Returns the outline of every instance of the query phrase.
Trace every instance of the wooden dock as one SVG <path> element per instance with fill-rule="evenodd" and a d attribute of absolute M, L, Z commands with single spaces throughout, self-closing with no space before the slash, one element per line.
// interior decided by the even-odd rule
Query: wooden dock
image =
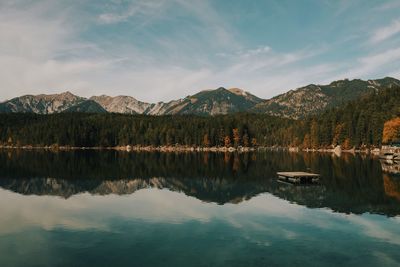
<path fill-rule="evenodd" d="M 319 181 L 320 176 L 319 174 L 303 172 L 278 172 L 278 179 L 282 181 L 291 183 L 296 184 L 305 184 L 318 183 Z"/>

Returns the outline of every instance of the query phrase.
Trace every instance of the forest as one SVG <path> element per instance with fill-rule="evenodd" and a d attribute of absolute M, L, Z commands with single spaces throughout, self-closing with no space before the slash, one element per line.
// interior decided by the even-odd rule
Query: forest
<path fill-rule="evenodd" d="M 159 116 L 113 114 L 63 113 L 49 115 L 23 114 L 0 114 L 0 144 L 4 146 L 60 146 L 83 147 L 110 147 L 131 145 L 150 146 L 171 146 L 175 145 L 208 147 L 215 146 L 221 147 L 294 146 L 305 148 L 326 148 L 340 144 L 344 149 L 379 146 L 385 143 L 398 143 L 400 139 L 400 120 L 396 119 L 400 116 L 400 88 L 389 88 L 342 106 L 328 110 L 318 116 L 310 117 L 303 120 L 293 120 L 261 114 L 240 113 L 210 117 L 189 115 Z"/>
<path fill-rule="evenodd" d="M 351 102 L 344 106 L 328 110 L 319 116 L 312 117 L 307 119 L 302 127 L 305 131 L 301 137 L 303 141 L 295 144 L 303 147 L 316 148 L 327 147 L 333 145 L 341 145 L 344 149 L 349 149 L 353 147 L 360 148 L 364 147 L 379 146 L 383 144 L 396 143 L 400 143 L 400 124 L 396 125 L 396 121 L 389 125 L 388 122 L 396 118 L 400 117 L 400 88 L 392 87 L 372 94 Z M 383 133 L 386 122 L 387 127 L 392 126 L 392 135 L 389 139 L 386 133 L 385 139 Z"/>

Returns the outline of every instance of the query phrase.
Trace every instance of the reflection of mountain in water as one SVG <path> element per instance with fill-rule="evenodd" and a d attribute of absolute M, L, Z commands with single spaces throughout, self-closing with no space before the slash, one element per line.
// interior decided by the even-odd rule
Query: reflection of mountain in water
<path fill-rule="evenodd" d="M 35 152 L 16 152 L 11 153 L 0 152 L 0 186 L 5 189 L 28 195 L 55 195 L 67 198 L 76 194 L 87 192 L 100 195 L 113 194 L 131 194 L 143 188 L 166 188 L 173 191 L 181 192 L 206 202 L 225 203 L 238 203 L 264 192 L 268 192 L 283 199 L 313 208 L 328 207 L 335 211 L 347 213 L 361 213 L 368 212 L 384 214 L 391 216 L 400 214 L 400 184 L 397 178 L 385 173 L 383 177 L 380 162 L 367 157 L 347 155 L 339 158 L 328 155 L 313 154 L 268 153 L 242 154 L 188 153 L 181 154 L 145 153 L 124 153 L 112 151 L 93 152 L 63 152 L 57 153 Z M 323 177 L 321 186 L 311 186 L 299 187 L 276 183 L 276 171 L 308 170 L 320 173 Z"/>
<path fill-rule="evenodd" d="M 86 192 L 95 195 L 103 195 L 114 194 L 121 195 L 134 193 L 139 190 L 149 188 L 168 189 L 172 191 L 182 192 L 187 195 L 195 197 L 203 201 L 223 204 L 228 202 L 237 203 L 250 198 L 260 193 L 265 192 L 265 188 L 261 187 L 253 183 L 230 183 L 225 180 L 216 179 L 200 178 L 193 179 L 189 178 L 154 178 L 145 179 L 121 179 L 117 180 L 77 179 L 70 180 L 51 178 L 8 179 L 0 179 L 0 187 L 25 195 L 53 195 L 68 198 L 74 195 Z"/>

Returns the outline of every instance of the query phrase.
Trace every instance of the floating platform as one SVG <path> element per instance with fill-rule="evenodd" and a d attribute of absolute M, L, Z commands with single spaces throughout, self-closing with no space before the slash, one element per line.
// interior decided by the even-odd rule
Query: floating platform
<path fill-rule="evenodd" d="M 278 179 L 281 181 L 290 183 L 295 184 L 309 184 L 318 183 L 320 178 L 319 174 L 304 172 L 278 172 Z"/>

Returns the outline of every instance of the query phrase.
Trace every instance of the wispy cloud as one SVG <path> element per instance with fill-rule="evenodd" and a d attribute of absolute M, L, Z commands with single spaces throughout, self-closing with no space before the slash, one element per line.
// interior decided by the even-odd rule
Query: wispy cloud
<path fill-rule="evenodd" d="M 370 76 L 376 75 L 376 73 L 385 72 L 386 70 L 387 75 L 392 72 L 392 70 L 399 67 L 395 65 L 400 61 L 400 48 L 394 48 L 386 51 L 377 53 L 362 57 L 358 58 L 355 63 L 350 66 L 346 71 L 338 76 L 352 78 L 360 78 L 365 77 L 374 78 Z"/>
<path fill-rule="evenodd" d="M 372 77 L 399 73 L 400 52 L 396 41 L 400 31 L 400 21 L 398 16 L 381 16 L 370 21 L 369 29 L 376 29 L 372 33 L 356 23 L 365 18 L 348 12 L 358 6 L 361 10 L 360 1 L 325 2 L 324 8 L 331 10 L 340 10 L 341 19 L 330 13 L 329 24 L 317 17 L 310 18 L 310 23 L 298 21 L 284 4 L 244 5 L 227 1 L 163 0 L 109 1 L 94 4 L 83 1 L 70 2 L 43 0 L 34 1 L 12 0 L 0 2 L 0 65 L 5 66 L 0 73 L 0 101 L 21 94 L 51 93 L 66 90 L 85 96 L 102 93 L 113 95 L 121 94 L 130 95 L 144 101 L 166 101 L 195 93 L 200 90 L 220 87 L 241 87 L 264 98 L 310 83 L 329 82 L 334 79 Z M 347 22 L 351 19 L 354 23 L 350 25 L 351 31 L 334 31 L 335 39 L 323 35 L 327 28 L 338 29 L 342 20 Z M 278 9 L 283 17 L 276 19 L 273 12 L 268 14 L 259 10 Z M 272 28 L 271 21 L 275 22 Z"/>
<path fill-rule="evenodd" d="M 262 46 L 252 49 L 243 49 L 235 51 L 231 53 L 224 52 L 220 52 L 216 54 L 217 56 L 225 58 L 235 57 L 235 58 L 239 57 L 244 58 L 248 58 L 250 57 L 268 53 L 271 52 L 271 47 L 267 46 Z"/>
<path fill-rule="evenodd" d="M 374 32 L 370 38 L 370 43 L 375 44 L 383 41 L 394 36 L 399 33 L 400 33 L 400 20 L 393 20 L 391 24 L 377 29 Z"/>
<path fill-rule="evenodd" d="M 25 93 L 56 92 L 70 88 L 80 87 L 88 82 L 82 78 L 107 67 L 116 59 L 104 58 L 98 54 L 102 52 L 96 45 L 76 38 L 79 33 L 74 23 L 69 20 L 72 11 L 50 2 L 35 2 L 31 5 L 27 5 L 23 8 L 15 2 L 11 5 L 2 5 L 0 10 L 0 64 L 6 66 L 0 74 L 2 97 L 8 98 L 15 96 L 13 92 Z M 58 12 L 58 16 L 47 16 L 56 11 Z"/>
<path fill-rule="evenodd" d="M 386 2 L 382 1 L 383 3 L 377 7 L 377 10 L 381 11 L 385 11 L 395 9 L 400 8 L 400 2 L 397 0 L 394 0 Z"/>
<path fill-rule="evenodd" d="M 127 6 L 126 6 L 121 3 L 115 3 L 111 6 L 111 10 L 108 10 L 108 12 L 103 13 L 98 16 L 98 22 L 105 24 L 111 24 L 115 23 L 126 22 L 130 18 L 137 15 L 144 16 L 150 16 L 162 7 L 165 3 L 165 1 L 157 0 L 148 0 L 146 1 L 141 0 L 132 2 Z"/>

